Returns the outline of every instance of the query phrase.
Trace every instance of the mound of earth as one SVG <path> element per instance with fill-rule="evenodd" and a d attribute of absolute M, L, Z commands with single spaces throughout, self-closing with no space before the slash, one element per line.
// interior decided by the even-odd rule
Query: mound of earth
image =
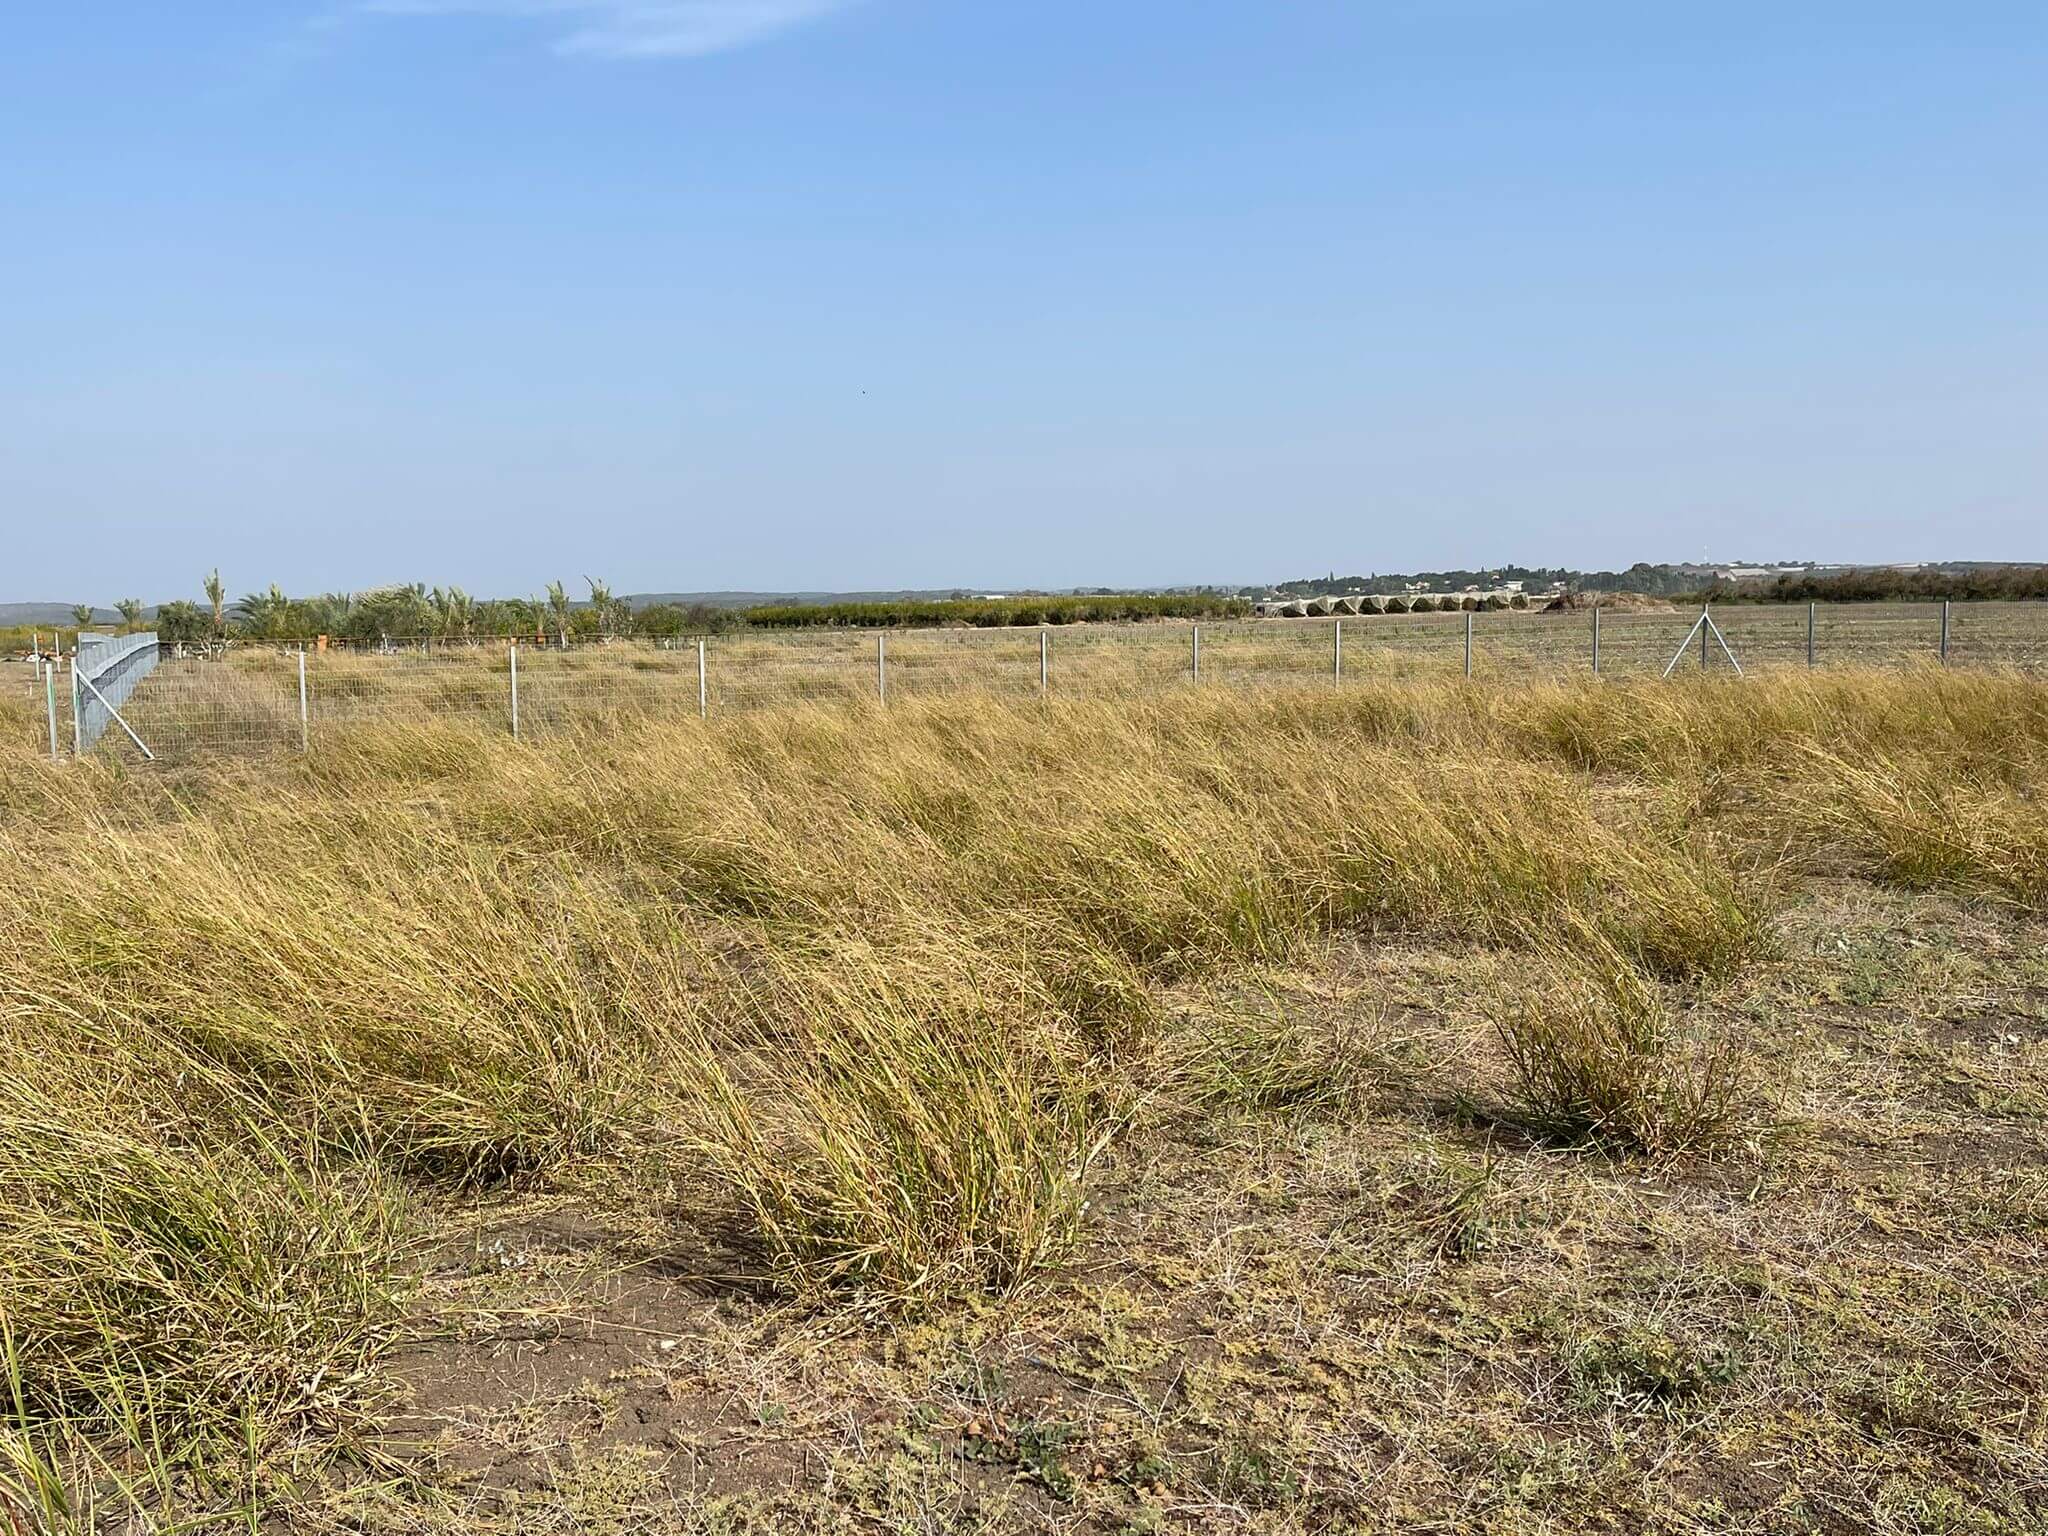
<path fill-rule="evenodd" d="M 1556 596 L 1542 608 L 1544 612 L 1584 611 L 1596 605 L 1612 611 L 1632 612 L 1669 611 L 1673 605 L 1667 600 L 1635 592 L 1614 592 L 1602 593 L 1566 592 Z"/>

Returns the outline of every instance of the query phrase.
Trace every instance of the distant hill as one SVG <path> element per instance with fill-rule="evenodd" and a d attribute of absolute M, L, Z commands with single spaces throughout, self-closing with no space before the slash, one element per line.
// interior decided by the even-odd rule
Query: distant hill
<path fill-rule="evenodd" d="M 0 627 L 38 626 L 71 627 L 73 604 L 50 602 L 23 602 L 19 603 L 0 603 Z M 111 624 L 119 622 L 119 615 L 115 610 L 94 608 L 93 619 L 94 624 Z"/>

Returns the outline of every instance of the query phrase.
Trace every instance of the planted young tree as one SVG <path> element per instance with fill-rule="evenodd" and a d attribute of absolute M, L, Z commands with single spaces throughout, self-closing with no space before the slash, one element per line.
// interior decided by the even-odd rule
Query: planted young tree
<path fill-rule="evenodd" d="M 624 632 L 630 625 L 630 605 L 613 594 L 607 583 L 586 576 L 586 582 L 590 592 L 590 610 L 594 616 L 597 633 L 604 638 L 612 638 Z"/>
<path fill-rule="evenodd" d="M 477 609 L 475 601 L 460 587 L 451 586 L 445 589 L 436 586 L 428 597 L 433 611 L 435 633 L 444 638 L 468 638 L 474 626 Z"/>
<path fill-rule="evenodd" d="M 81 604 L 72 606 L 71 617 L 75 626 L 81 629 L 91 625 L 93 617 L 93 611 L 89 605 Z"/>
<path fill-rule="evenodd" d="M 138 598 L 129 597 L 119 601 L 116 606 L 124 625 L 132 629 L 141 625 L 143 614 L 143 605 Z"/>
<path fill-rule="evenodd" d="M 212 634 L 217 639 L 226 637 L 227 624 L 225 586 L 216 567 L 204 580 L 203 589 L 211 607 L 212 623 Z"/>
<path fill-rule="evenodd" d="M 547 583 L 545 590 L 547 603 L 560 643 L 566 647 L 569 630 L 570 603 L 563 583 L 558 580 Z"/>

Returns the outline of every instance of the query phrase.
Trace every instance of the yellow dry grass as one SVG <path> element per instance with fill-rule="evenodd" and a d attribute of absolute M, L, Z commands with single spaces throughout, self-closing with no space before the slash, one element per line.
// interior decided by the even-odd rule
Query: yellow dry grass
<path fill-rule="evenodd" d="M 31 1466 L 51 1436 L 155 1435 L 267 1447 L 337 1430 L 361 1401 L 402 1280 L 406 1207 L 603 1159 L 671 1166 L 691 1199 L 733 1226 L 751 1264 L 794 1295 L 894 1313 L 1027 1283 L 1083 1230 L 1089 1170 L 1170 1076 L 1192 1072 L 1251 1103 L 1312 1096 L 1341 1063 L 1280 1037 L 1187 1033 L 1161 999 L 1178 982 L 1229 980 L 1336 933 L 1496 948 L 1524 957 L 1531 1011 L 1500 1020 L 1528 1128 L 1663 1152 L 1706 1143 L 1742 1111 L 1725 1056 L 1673 1025 L 1674 1011 L 1760 954 L 1789 871 L 1843 868 L 2037 909 L 2048 896 L 2048 694 L 2020 677 L 1923 672 L 1786 677 L 1753 686 L 1468 685 L 1453 680 L 1053 704 L 977 696 L 778 710 L 714 723 L 636 718 L 526 744 L 433 718 L 330 738 L 310 757 L 155 774 L 13 753 L 0 777 L 0 1299 L 21 1389 L 11 1455 Z"/>

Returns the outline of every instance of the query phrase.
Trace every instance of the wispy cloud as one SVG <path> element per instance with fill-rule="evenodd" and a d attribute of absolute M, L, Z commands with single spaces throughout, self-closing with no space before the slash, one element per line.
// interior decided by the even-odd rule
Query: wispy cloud
<path fill-rule="evenodd" d="M 552 44 L 559 52 L 614 58 L 691 58 L 747 47 L 852 5 L 860 0 L 365 0 L 360 9 L 373 15 L 417 17 L 469 15 L 521 19 L 550 24 L 557 30 Z"/>

